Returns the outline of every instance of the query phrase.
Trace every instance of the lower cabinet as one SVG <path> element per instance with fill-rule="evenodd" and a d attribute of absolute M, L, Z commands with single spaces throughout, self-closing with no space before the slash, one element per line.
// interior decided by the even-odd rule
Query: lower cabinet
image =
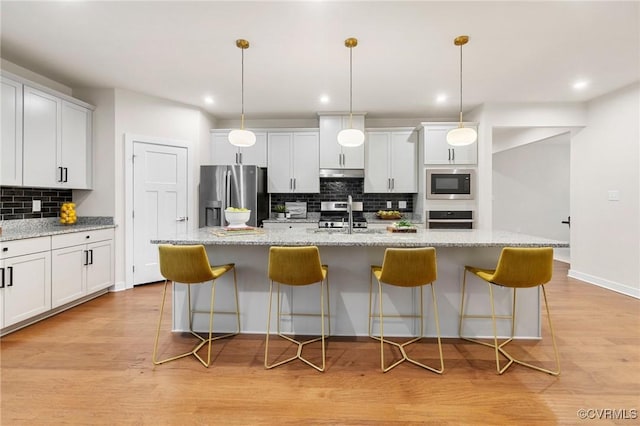
<path fill-rule="evenodd" d="M 52 308 L 58 307 L 82 297 L 108 287 L 114 284 L 113 275 L 113 229 L 102 230 L 52 236 Z"/>
<path fill-rule="evenodd" d="M 313 228 L 317 228 L 317 222 L 289 222 L 283 221 L 281 222 L 264 222 L 263 225 L 264 229 L 296 229 Z"/>
<path fill-rule="evenodd" d="M 51 309 L 51 263 L 50 236 L 25 240 L 10 241 L 2 244 L 2 250 L 0 254 L 0 328 L 7 327 L 45 312 Z"/>

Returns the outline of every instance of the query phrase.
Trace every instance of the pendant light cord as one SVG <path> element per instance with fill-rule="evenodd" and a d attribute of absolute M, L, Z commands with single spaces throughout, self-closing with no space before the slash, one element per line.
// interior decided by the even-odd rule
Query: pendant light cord
<path fill-rule="evenodd" d="M 245 48 L 241 49 L 241 128 L 243 131 L 244 127 L 244 52 Z"/>
<path fill-rule="evenodd" d="M 353 48 L 351 47 L 349 48 L 350 56 L 350 119 L 349 128 L 353 128 L 352 119 L 352 68 L 352 56 Z"/>
<path fill-rule="evenodd" d="M 461 43 L 460 48 L 460 119 L 459 128 L 463 127 L 462 123 L 463 117 L 463 109 L 462 105 L 463 95 L 463 85 L 462 80 L 463 80 L 462 76 L 463 68 L 462 62 L 463 58 L 462 50 L 463 46 Z"/>

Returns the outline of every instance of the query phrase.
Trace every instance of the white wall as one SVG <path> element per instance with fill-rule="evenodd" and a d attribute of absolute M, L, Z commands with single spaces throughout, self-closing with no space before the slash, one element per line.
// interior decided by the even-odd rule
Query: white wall
<path fill-rule="evenodd" d="M 125 215 L 125 168 L 124 147 L 125 133 L 157 138 L 177 140 L 189 143 L 192 151 L 191 157 L 197 161 L 193 168 L 193 188 L 197 188 L 199 181 L 199 167 L 201 158 L 208 159 L 209 131 L 215 124 L 213 119 L 196 107 L 121 89 L 115 89 L 115 139 L 114 143 L 115 167 L 114 185 L 115 189 L 115 221 L 119 226 L 116 230 L 116 283 L 119 288 L 124 288 L 125 276 L 125 256 L 131 255 L 125 253 L 124 219 Z M 197 198 L 193 196 L 190 201 L 191 212 L 197 212 Z M 197 225 L 197 221 L 192 220 L 191 225 Z"/>
<path fill-rule="evenodd" d="M 73 190 L 73 198 L 77 205 L 77 213 L 81 216 L 115 216 L 115 201 L 116 193 L 114 184 L 116 171 L 115 150 L 114 142 L 115 138 L 115 89 L 103 89 L 83 88 L 73 90 L 74 95 L 96 106 L 93 116 L 93 190 Z"/>
<path fill-rule="evenodd" d="M 581 103 L 550 103 L 528 104 L 507 103 L 503 104 L 485 104 L 465 115 L 465 120 L 479 122 L 478 133 L 478 144 L 477 201 L 478 214 L 477 219 L 477 227 L 490 230 L 493 225 L 493 187 L 492 183 L 493 175 L 493 128 L 508 128 L 545 127 L 572 130 L 586 126 L 587 122 L 586 106 Z"/>
<path fill-rule="evenodd" d="M 38 74 L 4 59 L 1 59 L 0 64 L 1 69 L 14 74 L 62 93 L 69 96 L 72 96 L 72 88 L 69 87 L 40 74 Z"/>
<path fill-rule="evenodd" d="M 570 179 L 570 135 L 566 133 L 544 141 L 532 143 L 498 153 L 493 155 L 493 228 L 506 230 L 565 241 L 569 241 L 569 226 L 560 222 L 566 220 L 570 213 L 569 191 Z"/>
<path fill-rule="evenodd" d="M 572 139 L 571 146 L 571 210 L 572 214 L 571 245 L 571 269 L 568 275 L 640 298 L 640 123 L 640 83 L 630 86 L 592 101 L 588 105 L 588 126 Z M 608 201 L 608 194 L 610 190 L 619 191 L 619 201 Z"/>

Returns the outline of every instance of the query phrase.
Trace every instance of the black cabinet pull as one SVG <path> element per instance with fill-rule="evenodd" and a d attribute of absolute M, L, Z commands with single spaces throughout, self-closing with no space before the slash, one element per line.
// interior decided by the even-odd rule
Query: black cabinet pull
<path fill-rule="evenodd" d="M 4 268 L 0 268 L 0 273 L 1 277 L 0 282 L 0 288 L 4 288 L 5 286 L 5 268 L 3 267 Z"/>
<path fill-rule="evenodd" d="M 7 268 L 9 272 L 9 281 L 7 285 L 8 286 L 13 286 L 13 267 L 11 266 L 9 267 L 7 267 Z"/>
<path fill-rule="evenodd" d="M 64 178 L 63 182 L 68 182 L 68 168 L 66 167 L 62 168 L 64 169 Z"/>
<path fill-rule="evenodd" d="M 90 235 L 86 235 L 85 239 L 86 237 L 86 239 L 90 239 Z"/>
<path fill-rule="evenodd" d="M 59 177 L 58 182 L 63 182 L 63 167 L 58 167 L 59 173 Z"/>
<path fill-rule="evenodd" d="M 90 259 L 89 264 L 92 265 L 93 263 L 93 251 L 91 248 L 89 251 L 90 255 Z"/>
<path fill-rule="evenodd" d="M 85 258 L 83 266 L 87 266 L 89 261 L 89 251 L 87 250 L 84 251 L 85 257 Z"/>

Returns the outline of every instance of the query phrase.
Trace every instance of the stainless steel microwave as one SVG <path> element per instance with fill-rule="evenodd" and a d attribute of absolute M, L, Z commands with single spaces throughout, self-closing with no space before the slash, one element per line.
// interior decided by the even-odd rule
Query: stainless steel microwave
<path fill-rule="evenodd" d="M 471 169 L 427 169 L 426 184 L 427 191 L 426 196 L 427 199 L 445 199 L 449 200 L 460 199 L 468 200 L 474 198 L 475 174 L 475 170 Z"/>

